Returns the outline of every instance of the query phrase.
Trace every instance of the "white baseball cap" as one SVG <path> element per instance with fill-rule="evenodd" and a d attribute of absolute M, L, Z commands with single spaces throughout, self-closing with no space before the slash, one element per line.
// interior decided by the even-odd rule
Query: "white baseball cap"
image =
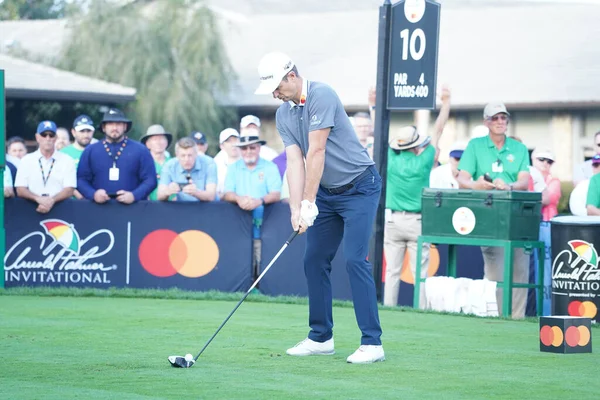
<path fill-rule="evenodd" d="M 259 118 L 253 115 L 246 115 L 241 119 L 240 124 L 240 128 L 244 128 L 252 124 L 256 125 L 258 127 L 262 126 Z"/>
<path fill-rule="evenodd" d="M 230 128 L 226 128 L 220 132 L 219 139 L 219 143 L 221 144 L 223 143 L 231 137 L 234 136 L 239 138 L 241 136 L 240 135 L 236 129 Z"/>
<path fill-rule="evenodd" d="M 555 157 L 554 153 L 550 150 L 546 148 L 535 148 L 533 152 L 532 151 L 532 156 L 536 158 L 544 158 L 548 159 L 552 161 L 555 161 Z"/>
<path fill-rule="evenodd" d="M 486 119 L 490 118 L 497 114 L 502 113 L 504 113 L 510 116 L 510 114 L 507 110 L 506 106 L 503 103 L 499 102 L 491 102 L 486 105 L 483 112 L 483 118 Z"/>
<path fill-rule="evenodd" d="M 263 56 L 258 66 L 258 71 L 261 83 L 257 89 L 256 88 L 255 94 L 271 94 L 279 85 L 284 76 L 294 67 L 294 63 L 289 56 L 280 52 L 272 52 Z"/>

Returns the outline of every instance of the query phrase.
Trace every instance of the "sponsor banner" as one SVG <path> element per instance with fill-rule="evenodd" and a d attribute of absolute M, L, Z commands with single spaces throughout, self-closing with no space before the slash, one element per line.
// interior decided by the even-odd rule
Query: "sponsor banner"
<path fill-rule="evenodd" d="M 217 290 L 226 292 L 247 290 L 251 284 L 252 262 L 252 221 L 251 214 L 230 203 L 223 202 L 203 203 L 176 203 L 145 202 L 139 219 L 132 227 L 132 258 L 135 262 L 135 268 L 130 281 L 130 286 L 143 288 L 154 287 L 175 287 L 197 291 Z"/>
<path fill-rule="evenodd" d="M 558 315 L 590 318 L 593 322 L 597 322 L 600 303 L 600 260 L 598 256 L 600 245 L 600 219 L 591 217 L 580 217 L 564 216 L 554 218 L 551 222 L 552 280 L 552 315 Z"/>
<path fill-rule="evenodd" d="M 76 207 L 69 201 L 56 205 L 50 214 L 39 214 L 34 203 L 19 199 L 8 199 L 5 204 L 6 251 L 4 261 L 5 287 L 20 286 L 74 286 L 104 288 L 115 286 L 120 287 L 125 285 L 126 271 L 128 267 L 127 250 L 127 220 L 107 222 L 108 218 L 93 218 L 93 211 L 97 213 L 99 208 L 85 203 L 86 207 Z M 88 211 L 80 215 L 79 209 Z"/>
<path fill-rule="evenodd" d="M 232 291 L 245 290 L 250 286 L 251 274 L 252 244 L 251 233 L 252 223 L 250 214 L 229 203 L 175 203 L 141 202 L 128 206 L 116 203 L 100 205 L 85 201 L 68 200 L 57 204 L 49 214 L 38 214 L 33 203 L 20 199 L 9 199 L 6 203 L 6 252 L 4 262 L 5 286 L 71 286 L 104 288 L 113 287 L 162 288 L 176 287 L 189 290 L 211 290 Z"/>

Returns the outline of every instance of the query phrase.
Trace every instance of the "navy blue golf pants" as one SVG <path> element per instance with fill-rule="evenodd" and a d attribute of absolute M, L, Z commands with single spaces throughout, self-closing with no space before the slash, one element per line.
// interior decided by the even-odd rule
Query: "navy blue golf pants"
<path fill-rule="evenodd" d="M 323 342 L 333 337 L 332 288 L 330 279 L 331 263 L 342 241 L 357 323 L 362 333 L 361 345 L 381 345 L 381 330 L 377 306 L 376 290 L 372 272 L 372 266 L 367 259 L 372 228 L 381 192 L 381 178 L 374 166 L 370 166 L 368 173 L 361 176 L 349 190 L 339 194 L 332 194 L 327 189 L 320 187 L 316 198 L 319 214 L 314 223 L 307 231 L 307 242 L 304 261 L 309 300 L 309 323 L 311 330 L 308 336 L 312 341 Z"/>

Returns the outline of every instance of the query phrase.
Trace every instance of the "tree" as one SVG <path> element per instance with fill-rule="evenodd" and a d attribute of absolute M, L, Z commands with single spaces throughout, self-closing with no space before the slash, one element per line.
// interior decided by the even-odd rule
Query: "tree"
<path fill-rule="evenodd" d="M 59 67 L 85 75 L 137 88 L 138 92 L 137 100 L 128 111 L 133 114 L 138 135 L 149 125 L 159 123 L 178 137 L 186 136 L 193 130 L 199 130 L 214 138 L 233 119 L 232 111 L 218 105 L 217 99 L 225 97 L 229 89 L 229 82 L 234 75 L 218 32 L 217 22 L 212 12 L 196 0 L 163 0 L 134 2 L 118 7 L 108 0 L 96 0 L 90 2 L 87 14 L 74 22 Z"/>
<path fill-rule="evenodd" d="M 52 19 L 64 17 L 68 7 L 69 7 L 66 0 L 0 0 L 0 20 L 16 20 L 23 19 L 27 20 L 42 19 Z"/>

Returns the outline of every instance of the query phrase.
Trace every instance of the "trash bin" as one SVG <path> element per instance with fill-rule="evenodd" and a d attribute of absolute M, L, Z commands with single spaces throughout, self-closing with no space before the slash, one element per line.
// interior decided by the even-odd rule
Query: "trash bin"
<path fill-rule="evenodd" d="M 595 323 L 598 318 L 598 310 L 600 306 L 600 261 L 598 253 L 600 248 L 600 217 L 562 216 L 553 218 L 551 222 L 552 270 L 552 315 L 566 315 L 578 317 L 588 317 Z"/>

